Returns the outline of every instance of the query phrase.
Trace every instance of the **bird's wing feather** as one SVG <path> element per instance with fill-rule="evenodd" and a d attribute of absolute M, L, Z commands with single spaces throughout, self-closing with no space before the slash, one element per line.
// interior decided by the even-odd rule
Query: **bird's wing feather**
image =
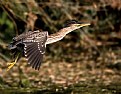
<path fill-rule="evenodd" d="M 47 39 L 48 32 L 38 32 L 38 33 L 34 35 L 34 34 L 27 37 L 23 40 L 24 46 L 25 44 L 24 48 L 24 52 L 25 56 L 28 60 L 28 62 L 32 67 L 33 68 L 36 70 L 37 68 L 39 70 L 41 64 L 43 59 L 43 54 L 45 53 L 46 43 L 45 43 Z"/>
<path fill-rule="evenodd" d="M 45 52 L 45 43 L 44 46 L 41 42 L 39 43 L 35 42 L 31 42 L 29 43 L 25 43 L 24 50 L 25 56 L 28 60 L 28 62 L 32 67 L 33 68 L 36 70 L 39 70 L 41 64 L 43 59 L 43 55 Z"/>

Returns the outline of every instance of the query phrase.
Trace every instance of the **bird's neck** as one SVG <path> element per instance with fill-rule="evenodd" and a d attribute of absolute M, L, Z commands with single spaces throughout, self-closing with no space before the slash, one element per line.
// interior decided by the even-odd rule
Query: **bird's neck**
<path fill-rule="evenodd" d="M 65 35 L 69 33 L 74 30 L 76 30 L 71 28 L 72 27 L 66 27 L 68 28 L 64 28 L 59 31 L 59 32 L 49 35 L 47 39 L 46 44 L 50 44 L 58 41 L 62 39 L 64 39 L 62 38 L 66 36 Z"/>

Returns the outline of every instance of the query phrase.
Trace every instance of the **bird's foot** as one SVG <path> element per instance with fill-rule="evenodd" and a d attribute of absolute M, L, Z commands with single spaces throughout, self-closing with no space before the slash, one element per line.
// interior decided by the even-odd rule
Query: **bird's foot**
<path fill-rule="evenodd" d="M 7 64 L 8 66 L 7 71 L 9 71 L 16 63 L 18 59 L 19 55 L 18 55 L 14 62 L 8 63 Z"/>
<path fill-rule="evenodd" d="M 7 63 L 8 66 L 7 71 L 8 71 L 13 67 L 16 62 L 14 61 L 15 62 Z"/>

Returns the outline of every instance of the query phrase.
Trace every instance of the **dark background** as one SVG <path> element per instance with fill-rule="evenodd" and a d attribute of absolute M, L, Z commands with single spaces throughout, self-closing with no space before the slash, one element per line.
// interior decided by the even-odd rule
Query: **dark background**
<path fill-rule="evenodd" d="M 115 84 L 115 83 L 119 84 L 121 79 L 120 75 L 121 67 L 121 9 L 121 0 L 30 0 L 32 1 L 26 0 L 0 0 L 0 75 L 1 79 L 0 83 L 2 87 L 8 86 L 9 87 L 42 87 L 43 85 L 54 84 L 58 84 L 62 86 L 69 86 L 70 84 L 74 84 L 78 83 L 82 81 L 86 81 L 88 85 L 88 83 L 100 83 L 106 85 Z M 50 44 L 52 45 L 47 45 L 46 54 L 45 54 L 43 63 L 40 69 L 40 71 L 36 71 L 27 65 L 25 58 L 21 58 L 19 61 L 10 71 L 6 72 L 7 62 L 11 62 L 13 60 L 12 55 L 7 46 L 12 40 L 12 38 L 26 31 L 31 30 L 40 30 L 48 31 L 50 34 L 58 32 L 65 25 L 68 20 L 76 20 L 82 22 L 88 22 L 92 24 L 87 27 L 82 28 L 83 30 L 80 29 L 70 33 L 62 40 L 56 43 Z"/>

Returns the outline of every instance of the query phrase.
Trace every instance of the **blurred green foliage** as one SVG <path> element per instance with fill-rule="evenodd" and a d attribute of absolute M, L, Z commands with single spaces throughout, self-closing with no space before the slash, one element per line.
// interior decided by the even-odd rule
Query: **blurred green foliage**
<path fill-rule="evenodd" d="M 14 27 L 13 23 L 8 17 L 7 13 L 5 12 L 3 12 L 2 9 L 0 9 L 2 12 L 1 11 L 0 20 L 0 41 L 3 42 L 7 43 L 10 42 L 11 39 L 14 35 L 15 37 L 14 31 Z"/>

